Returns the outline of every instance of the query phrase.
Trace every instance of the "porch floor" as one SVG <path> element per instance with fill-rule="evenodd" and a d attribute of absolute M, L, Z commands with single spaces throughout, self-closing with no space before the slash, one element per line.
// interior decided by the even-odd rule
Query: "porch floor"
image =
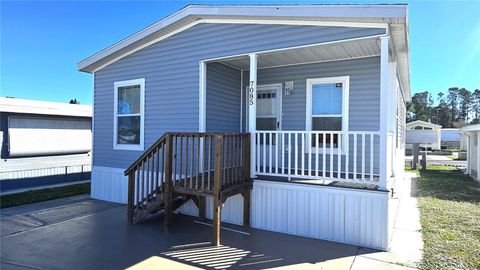
<path fill-rule="evenodd" d="M 314 176 L 316 172 L 315 170 L 310 171 L 313 176 L 309 179 L 304 178 L 295 176 L 295 170 L 292 169 L 290 172 L 291 177 L 286 176 L 270 175 L 267 174 L 271 171 L 269 167 L 264 168 L 260 167 L 260 172 L 268 172 L 265 174 L 259 174 L 256 179 L 270 181 L 283 182 L 298 183 L 316 185 L 320 185 L 337 187 L 359 189 L 380 190 L 378 186 L 374 184 L 368 183 L 362 183 L 362 174 L 357 174 L 357 183 L 342 181 L 341 179 L 347 179 L 353 180 L 355 174 L 341 172 L 339 176 L 337 171 L 335 172 L 325 171 L 326 177 L 327 178 L 323 178 L 323 171 L 320 170 L 318 173 L 319 177 Z M 286 169 L 280 169 L 279 167 L 278 172 L 281 173 L 288 173 Z M 379 176 L 374 175 L 372 180 L 379 182 Z M 276 173 L 276 168 L 273 166 L 271 172 Z M 303 175 L 308 175 L 308 171 L 306 169 L 303 173 Z M 296 174 L 301 175 L 302 174 L 300 170 Z M 336 179 L 340 178 L 340 180 Z"/>
<path fill-rule="evenodd" d="M 80 197 L 76 199 L 63 199 L 3 210 L 1 215 L 1 269 L 121 269 L 133 266 L 132 269 L 182 268 L 227 269 L 261 269 L 285 266 L 301 269 L 309 268 L 344 269 L 361 269 L 367 266 L 371 269 L 381 269 L 387 266 L 393 269 L 407 269 L 397 265 L 388 263 L 369 258 L 369 254 L 379 253 L 377 251 L 349 245 L 223 224 L 222 237 L 222 247 L 212 247 L 209 242 L 211 238 L 211 227 L 197 222 L 194 218 L 180 215 L 174 215 L 173 232 L 167 234 L 163 232 L 163 215 L 155 215 L 136 225 L 128 225 L 125 221 L 125 206 Z"/>

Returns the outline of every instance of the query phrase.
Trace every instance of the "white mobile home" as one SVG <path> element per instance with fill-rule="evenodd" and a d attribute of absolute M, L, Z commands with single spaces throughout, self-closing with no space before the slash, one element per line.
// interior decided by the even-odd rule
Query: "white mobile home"
<path fill-rule="evenodd" d="M 465 134 L 467 143 L 467 164 L 466 173 L 470 175 L 479 182 L 480 180 L 480 123 L 475 125 L 467 126 L 461 129 L 462 133 Z"/>
<path fill-rule="evenodd" d="M 441 150 L 441 126 L 432 123 L 419 120 L 415 120 L 417 121 L 410 122 L 406 124 L 407 135 L 407 142 L 413 142 L 417 139 L 419 142 L 428 141 L 432 143 L 427 144 L 434 150 Z M 407 149 L 411 149 L 411 145 L 407 145 Z"/>
<path fill-rule="evenodd" d="M 214 243 L 218 244 L 219 221 L 248 225 L 257 228 L 383 249 L 388 249 L 390 232 L 389 221 L 395 214 L 390 209 L 390 190 L 403 175 L 405 135 L 405 104 L 411 98 L 410 87 L 407 5 L 307 5 L 213 6 L 191 5 L 78 63 L 78 70 L 94 74 L 94 139 L 92 181 L 92 198 L 128 203 L 129 222 L 136 222 L 151 211 L 165 210 L 167 227 L 173 211 L 214 219 Z"/>
<path fill-rule="evenodd" d="M 453 147 L 458 148 L 461 150 L 467 150 L 467 139 L 465 133 L 464 135 L 460 128 L 442 128 L 441 131 L 441 145 L 445 147 Z"/>
<path fill-rule="evenodd" d="M 1 158 L 29 157 L 34 156 L 85 153 L 91 151 L 92 141 L 91 125 L 92 109 L 91 105 L 84 105 L 42 101 L 13 98 L 0 97 L 0 132 L 1 154 Z"/>

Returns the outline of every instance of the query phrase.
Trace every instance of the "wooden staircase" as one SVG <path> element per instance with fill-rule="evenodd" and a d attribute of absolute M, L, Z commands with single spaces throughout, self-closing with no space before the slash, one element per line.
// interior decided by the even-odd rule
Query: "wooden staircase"
<path fill-rule="evenodd" d="M 161 137 L 136 160 L 124 173 L 128 178 L 128 222 L 132 224 L 137 223 L 150 214 L 165 213 L 165 227 L 167 231 L 171 229 L 172 221 L 171 217 L 174 211 L 190 199 L 199 207 L 199 219 L 205 219 L 205 201 L 207 196 L 213 197 L 214 206 L 213 224 L 214 228 L 213 245 L 220 245 L 220 226 L 221 206 L 228 197 L 238 194 L 242 194 L 244 198 L 244 225 L 249 227 L 250 203 L 250 191 L 252 187 L 252 182 L 250 178 L 250 135 L 246 133 L 184 133 L 168 132 Z"/>

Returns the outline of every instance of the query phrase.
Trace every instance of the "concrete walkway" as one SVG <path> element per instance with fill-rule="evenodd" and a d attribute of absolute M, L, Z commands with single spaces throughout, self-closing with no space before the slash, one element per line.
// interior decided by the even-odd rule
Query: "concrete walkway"
<path fill-rule="evenodd" d="M 398 200 L 398 204 L 393 203 L 393 205 L 398 207 L 393 226 L 393 233 L 389 252 L 362 253 L 368 249 L 361 248 L 359 254 L 355 261 L 353 269 L 409 269 L 416 268 L 421 260 L 422 256 L 423 243 L 421 231 L 420 214 L 417 205 L 417 201 L 415 187 L 416 174 L 412 173 L 406 173 L 404 180 L 396 184 L 395 196 L 393 200 Z M 367 263 L 366 258 L 377 261 L 375 262 L 370 261 L 367 265 L 362 263 Z M 356 267 L 358 262 L 362 262 L 361 267 Z"/>
<path fill-rule="evenodd" d="M 405 186 L 399 198 L 399 210 L 396 220 L 391 252 L 382 252 L 361 247 L 223 224 L 226 229 L 222 230 L 222 247 L 212 247 L 209 242 L 211 237 L 211 227 L 197 222 L 192 217 L 175 215 L 173 231 L 167 234 L 163 232 L 163 216 L 154 216 L 137 225 L 127 225 L 126 220 L 126 210 L 124 206 L 90 199 L 84 196 L 80 196 L 6 209 L 1 211 L 0 224 L 1 269 L 121 269 L 125 268 L 138 269 L 342 269 L 412 269 L 420 259 L 421 239 L 415 198 L 410 196 L 410 186 Z"/>

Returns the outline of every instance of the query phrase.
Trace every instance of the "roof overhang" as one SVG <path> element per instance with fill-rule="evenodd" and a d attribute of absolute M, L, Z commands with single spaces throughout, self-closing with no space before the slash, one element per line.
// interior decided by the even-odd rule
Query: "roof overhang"
<path fill-rule="evenodd" d="M 408 128 L 414 126 L 422 126 L 436 128 L 440 128 L 443 126 L 435 124 L 429 122 L 418 120 L 412 122 L 406 123 L 406 127 Z"/>
<path fill-rule="evenodd" d="M 480 124 L 474 124 L 476 125 L 472 125 L 466 126 L 462 128 L 461 127 L 461 131 L 464 133 L 473 132 L 480 132 Z"/>
<path fill-rule="evenodd" d="M 80 71 L 92 73 L 132 53 L 186 29 L 199 23 L 214 21 L 218 23 L 230 22 L 248 23 L 284 24 L 345 26 L 354 27 L 378 27 L 388 29 L 392 42 L 392 49 L 395 53 L 402 87 L 406 95 L 407 100 L 411 100 L 410 88 L 408 30 L 408 16 L 407 5 L 394 5 L 231 5 L 221 6 L 199 5 L 190 5 L 167 17 L 137 32 L 78 63 L 77 67 Z"/>
<path fill-rule="evenodd" d="M 372 57 L 380 55 L 380 46 L 378 37 L 363 38 L 330 42 L 296 48 L 290 48 L 265 52 L 261 52 L 257 53 L 258 58 L 257 63 L 257 68 L 260 69 L 286 66 L 293 65 L 344 60 Z M 219 59 L 215 61 L 240 70 L 250 70 L 250 60 L 248 55 L 238 57 L 228 57 Z"/>

